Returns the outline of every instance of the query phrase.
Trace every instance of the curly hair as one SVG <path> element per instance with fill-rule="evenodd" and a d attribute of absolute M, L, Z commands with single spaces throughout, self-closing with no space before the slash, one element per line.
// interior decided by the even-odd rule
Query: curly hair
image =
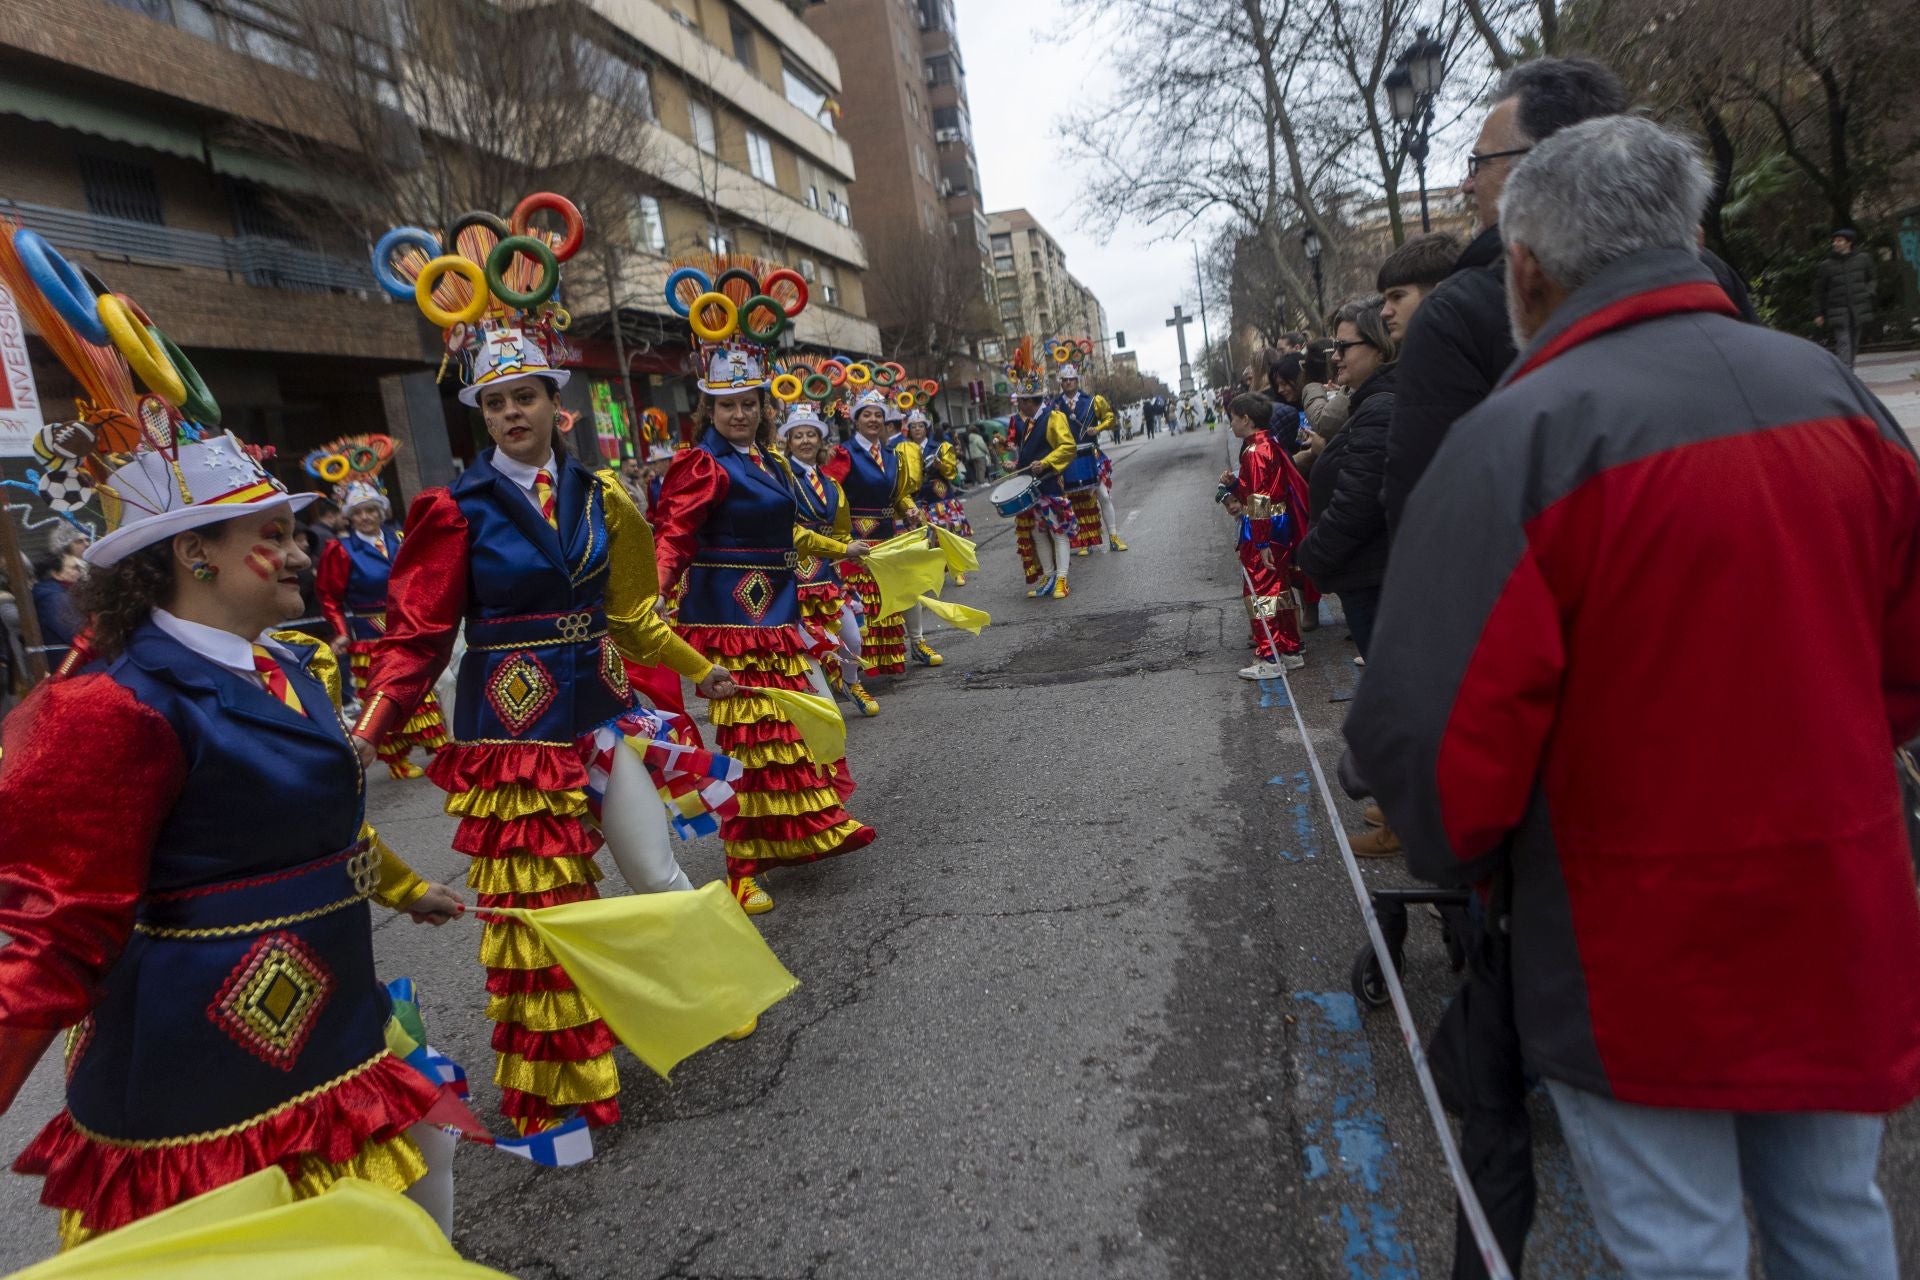
<path fill-rule="evenodd" d="M 113 659 L 123 651 L 132 633 L 149 619 L 154 608 L 167 606 L 173 599 L 176 583 L 171 539 L 133 552 L 111 568 L 95 569 L 76 586 L 75 605 L 89 621 L 90 652 L 103 659 Z"/>

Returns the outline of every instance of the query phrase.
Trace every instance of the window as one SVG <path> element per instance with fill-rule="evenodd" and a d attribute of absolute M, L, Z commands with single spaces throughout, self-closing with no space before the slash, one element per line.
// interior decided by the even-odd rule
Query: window
<path fill-rule="evenodd" d="M 826 110 L 828 94 L 790 64 L 783 62 L 782 69 L 783 90 L 787 101 L 808 116 L 817 120 L 831 128 L 831 116 Z"/>
<path fill-rule="evenodd" d="M 769 184 L 775 183 L 776 179 L 773 153 L 769 139 L 756 131 L 750 129 L 745 132 L 746 144 L 750 170 L 755 177 Z"/>
<path fill-rule="evenodd" d="M 1011 234 L 992 234 L 990 239 L 993 250 L 997 254 L 1005 253 L 1010 256 L 1012 251 Z"/>
<path fill-rule="evenodd" d="M 630 209 L 629 233 L 631 246 L 648 250 L 661 255 L 666 251 L 667 239 L 659 200 L 651 196 L 640 196 Z"/>
<path fill-rule="evenodd" d="M 757 69 L 754 35 L 750 26 L 735 18 L 730 21 L 730 31 L 734 57 L 745 66 Z"/>
<path fill-rule="evenodd" d="M 801 258 L 798 265 L 799 271 L 803 279 L 811 283 L 818 279 L 818 270 L 816 265 L 811 259 Z"/>
<path fill-rule="evenodd" d="M 707 247 L 709 252 L 717 256 L 732 252 L 733 242 L 731 236 L 719 227 L 709 226 L 707 237 Z"/>
<path fill-rule="evenodd" d="M 917 141 L 913 147 L 914 157 L 914 167 L 916 172 L 923 180 L 932 181 L 933 177 L 927 155 L 923 147 Z"/>
<path fill-rule="evenodd" d="M 810 184 L 806 187 L 803 201 L 808 209 L 819 210 L 819 198 L 817 185 Z"/>
<path fill-rule="evenodd" d="M 81 154 L 78 158 L 87 210 L 93 214 L 157 225 L 165 225 L 154 172 L 149 165 L 96 155 Z"/>
<path fill-rule="evenodd" d="M 649 72 L 646 67 L 631 61 L 577 34 L 572 41 L 574 58 L 581 84 L 592 94 L 612 103 L 635 111 L 650 120 L 655 118 Z"/>
<path fill-rule="evenodd" d="M 696 101 L 688 103 L 694 144 L 702 151 L 710 155 L 716 154 L 716 144 L 715 123 L 712 111 L 706 104 Z"/>

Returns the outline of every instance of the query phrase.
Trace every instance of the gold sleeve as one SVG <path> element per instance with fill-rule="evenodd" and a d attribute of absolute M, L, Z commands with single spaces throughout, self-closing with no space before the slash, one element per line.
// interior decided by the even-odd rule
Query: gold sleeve
<path fill-rule="evenodd" d="M 912 519 L 919 516 L 919 510 L 914 498 L 924 482 L 923 460 L 919 446 L 909 441 L 903 441 L 896 449 L 899 477 L 896 488 L 894 510 L 901 518 Z"/>
<path fill-rule="evenodd" d="M 844 491 L 833 477 L 821 473 L 822 478 L 838 495 L 834 519 L 834 535 L 843 542 L 851 539 L 852 533 L 850 508 Z"/>
<path fill-rule="evenodd" d="M 1047 441 L 1053 448 L 1041 459 L 1047 467 L 1056 472 L 1061 472 L 1072 462 L 1077 446 L 1066 415 L 1058 410 L 1052 410 L 1047 421 Z"/>
<path fill-rule="evenodd" d="M 375 884 L 371 897 L 382 906 L 397 911 L 405 910 L 428 890 L 430 882 L 420 876 L 382 840 L 370 825 L 363 824 L 361 838 L 368 841 L 378 860 L 375 866 Z"/>
<path fill-rule="evenodd" d="M 330 646 L 303 632 L 284 630 L 277 630 L 269 632 L 269 638 L 300 651 L 311 651 L 307 664 L 307 671 L 322 683 L 336 709 L 343 705 L 343 689 L 338 659 Z"/>
<path fill-rule="evenodd" d="M 824 559 L 841 559 L 845 557 L 847 546 L 845 541 L 834 539 L 801 525 L 794 526 L 794 547 L 798 554 Z"/>
<path fill-rule="evenodd" d="M 1104 396 L 1096 395 L 1093 398 L 1093 433 L 1096 438 L 1101 432 L 1113 430 L 1115 416 L 1110 404 Z"/>
<path fill-rule="evenodd" d="M 695 683 L 705 679 L 714 666 L 672 631 L 655 607 L 658 593 L 658 572 L 651 529 L 612 472 L 597 472 L 603 497 L 609 540 L 610 567 L 606 606 L 610 634 L 621 654 L 644 665 L 664 665 Z"/>
<path fill-rule="evenodd" d="M 941 444 L 938 459 L 938 468 L 941 475 L 946 481 L 952 481 L 958 477 L 960 469 L 957 453 L 951 442 Z"/>

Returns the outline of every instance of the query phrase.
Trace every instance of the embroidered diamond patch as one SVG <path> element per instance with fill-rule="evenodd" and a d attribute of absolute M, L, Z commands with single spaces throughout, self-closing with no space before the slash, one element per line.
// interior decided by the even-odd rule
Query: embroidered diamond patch
<path fill-rule="evenodd" d="M 762 620 L 770 608 L 775 598 L 775 589 L 766 575 L 761 570 L 753 570 L 745 575 L 735 587 L 733 597 L 756 623 Z"/>
<path fill-rule="evenodd" d="M 486 684 L 486 698 L 498 717 L 511 734 L 517 737 L 534 724 L 553 702 L 557 694 L 555 682 L 543 664 L 530 653 L 518 652 L 512 654 L 497 668 Z"/>
<path fill-rule="evenodd" d="M 631 688 L 623 660 L 610 638 L 603 636 L 600 642 L 601 655 L 600 674 L 603 681 L 616 697 L 624 700 L 630 693 Z"/>
<path fill-rule="evenodd" d="M 259 938 L 227 977 L 208 1012 L 209 1018 L 245 1049 L 263 1061 L 282 1070 L 292 1070 L 332 992 L 333 982 L 324 964 L 296 935 L 277 931 Z"/>
<path fill-rule="evenodd" d="M 858 517 L 853 520 L 854 532 L 862 537 L 878 532 L 879 527 L 879 520 L 869 517 Z"/>

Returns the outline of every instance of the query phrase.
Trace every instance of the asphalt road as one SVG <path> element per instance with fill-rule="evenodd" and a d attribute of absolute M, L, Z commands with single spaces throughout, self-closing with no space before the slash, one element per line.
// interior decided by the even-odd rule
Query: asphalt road
<path fill-rule="evenodd" d="M 1250 659 L 1229 523 L 1209 499 L 1229 443 L 1225 430 L 1115 448 L 1128 553 L 1075 560 L 1071 599 L 1030 603 L 1020 585 L 1010 529 L 977 494 L 972 509 L 986 568 L 951 597 L 994 613 L 982 637 L 941 631 L 946 666 L 876 683 L 883 714 L 850 726 L 855 812 L 882 832 L 875 846 L 845 858 L 772 876 L 778 909 L 759 920 L 770 943 L 804 984 L 747 1039 L 700 1053 L 663 1083 L 623 1054 L 625 1123 L 599 1135 L 597 1160 L 576 1170 L 539 1170 L 471 1146 L 459 1153 L 457 1243 L 466 1255 L 521 1277 L 1341 1277 L 1392 1280 L 1449 1274 L 1451 1194 L 1390 1012 L 1359 1012 L 1347 983 L 1364 932 L 1281 687 L 1249 685 L 1233 673 Z M 415 976 L 433 1041 L 472 1072 L 480 1114 L 495 1114 L 474 925 L 429 930 L 389 917 L 375 935 L 383 972 Z M 1554 1280 L 1613 1275 L 1592 1231 L 1549 1114 L 1540 1110 L 1542 1211 L 1527 1274 Z M 370 787 L 377 825 L 422 871 L 455 881 L 465 872 L 431 784 L 378 779 Z M 1357 669 L 1331 610 L 1291 688 L 1329 766 Z M 1908 1268 L 1920 1272 L 1920 1116 L 1898 1120 L 1884 1162 Z M 0 1264 L 19 1265 L 51 1250 L 52 1226 L 29 1179 L 0 1178 Z M 1433 921 L 1414 918 L 1407 978 L 1424 1033 L 1453 985 Z M 47 1062 L 0 1125 L 0 1148 L 12 1154 L 58 1105 L 58 1063 Z M 682 847 L 697 883 L 722 874 L 717 841 Z M 1366 866 L 1372 883 L 1402 882 L 1391 864 Z"/>

